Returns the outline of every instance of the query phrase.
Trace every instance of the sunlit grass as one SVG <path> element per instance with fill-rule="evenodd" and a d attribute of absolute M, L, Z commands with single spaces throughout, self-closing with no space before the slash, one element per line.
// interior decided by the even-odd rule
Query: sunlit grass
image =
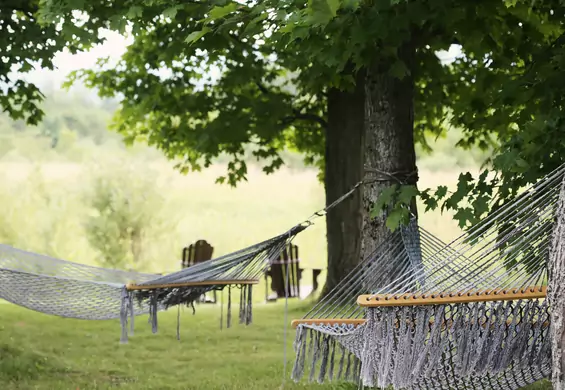
<path fill-rule="evenodd" d="M 146 239 L 145 249 L 151 259 L 150 272 L 171 272 L 179 268 L 182 247 L 200 239 L 207 239 L 215 249 L 214 255 L 226 254 L 281 233 L 310 216 L 325 205 L 324 191 L 313 170 L 300 171 L 282 170 L 272 175 L 265 175 L 260 170 L 251 168 L 247 181 L 234 188 L 224 185 L 215 184 L 215 179 L 226 171 L 224 166 L 215 166 L 201 172 L 182 175 L 173 169 L 171 163 L 160 161 L 146 163 L 138 162 L 140 176 L 150 169 L 158 173 L 159 180 L 155 185 L 164 198 L 163 218 L 170 221 L 170 228 L 163 237 Z M 91 166 L 66 163 L 47 163 L 37 166 L 27 163 L 0 163 L 0 177 L 4 178 L 4 201 L 0 205 L 1 217 L 14 232 L 16 245 L 39 252 L 47 251 L 59 257 L 82 263 L 93 263 L 95 255 L 86 238 L 84 220 L 89 211 L 84 205 L 84 191 L 89 189 Z M 314 225 L 296 237 L 295 243 L 299 245 L 301 260 L 305 266 L 323 268 L 326 263 L 325 219 L 317 218 Z M 422 212 L 420 213 L 421 225 L 442 239 L 450 240 L 461 232 L 449 215 Z M 420 175 L 420 186 L 453 185 L 459 171 L 433 173 L 423 171 Z M 58 200 L 58 210 L 54 210 L 38 201 L 35 196 L 38 177 L 45 181 L 46 191 Z M 48 238 L 40 228 L 43 224 L 51 227 Z M 101 165 L 111 175 L 112 164 Z"/>
<path fill-rule="evenodd" d="M 196 316 L 187 311 L 181 315 L 181 341 L 176 340 L 176 310 L 160 314 L 158 335 L 152 335 L 145 317 L 137 317 L 136 332 L 127 345 L 119 344 L 120 325 L 118 321 L 91 322 L 47 316 L 6 304 L 0 306 L 0 386 L 3 390 L 16 389 L 271 389 L 278 389 L 285 379 L 285 389 L 332 389 L 345 388 L 339 384 L 317 385 L 304 383 L 294 384 L 284 373 L 284 326 L 283 305 L 275 304 L 256 309 L 253 324 L 248 327 L 237 324 L 229 329 L 220 330 L 219 307 L 198 306 Z M 291 369 L 293 356 L 292 347 L 294 332 L 288 328 L 287 347 L 287 370 Z M 293 302 L 288 318 L 301 317 L 305 308 Z"/>

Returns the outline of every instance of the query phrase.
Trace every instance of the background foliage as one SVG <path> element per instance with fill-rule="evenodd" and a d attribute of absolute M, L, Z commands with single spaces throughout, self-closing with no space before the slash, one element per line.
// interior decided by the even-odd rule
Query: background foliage
<path fill-rule="evenodd" d="M 51 134 L 41 126 L 28 126 L 22 121 L 10 121 L 5 114 L 0 116 L 0 132 L 2 152 L 0 159 L 0 174 L 3 184 L 0 190 L 0 242 L 70 260 L 103 265 L 112 252 L 119 261 L 118 267 L 131 267 L 131 250 L 125 242 L 115 239 L 117 230 L 125 231 L 132 226 L 144 230 L 149 238 L 144 238 L 142 269 L 160 272 L 179 269 L 181 247 L 201 238 L 210 240 L 218 255 L 229 252 L 276 234 L 301 221 L 324 204 L 323 188 L 315 178 L 318 171 L 303 164 L 302 156 L 295 152 L 284 150 L 286 163 L 279 173 L 264 177 L 250 150 L 243 156 L 249 165 L 249 182 L 234 189 L 213 184 L 229 161 L 229 156 L 220 156 L 219 161 L 205 172 L 180 175 L 157 150 L 141 145 L 126 148 L 118 135 L 108 130 L 100 118 L 111 118 L 111 102 L 83 99 L 54 92 L 44 103 L 50 107 L 46 118 L 60 118 L 59 142 L 53 147 Z M 433 185 L 452 183 L 459 169 L 477 169 L 478 163 L 487 155 L 477 150 L 472 152 L 454 151 L 453 145 L 459 137 L 453 131 L 434 143 L 434 156 L 419 148 L 419 161 L 424 182 Z M 321 220 L 297 239 L 304 261 L 311 266 L 324 267 L 326 256 L 324 224 Z M 424 217 L 425 225 L 443 238 L 452 238 L 455 231 L 449 217 L 433 213 Z M 115 214 L 103 214 L 110 201 L 114 202 Z M 86 111 L 92 112 L 86 121 L 83 115 Z M 96 238 L 88 235 L 89 228 Z"/>

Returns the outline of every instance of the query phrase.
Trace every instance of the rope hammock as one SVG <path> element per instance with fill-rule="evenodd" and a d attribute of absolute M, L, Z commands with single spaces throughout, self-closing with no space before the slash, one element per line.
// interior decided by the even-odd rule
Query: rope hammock
<path fill-rule="evenodd" d="M 126 342 L 128 338 L 128 322 L 133 333 L 134 315 L 149 314 L 153 332 L 157 332 L 157 312 L 176 305 L 193 306 L 194 301 L 207 291 L 228 289 L 227 327 L 231 322 L 231 287 L 241 288 L 239 311 L 240 323 L 250 324 L 252 320 L 252 287 L 269 266 L 271 260 L 276 259 L 285 246 L 300 232 L 305 229 L 307 225 L 297 225 L 285 233 L 233 253 L 207 261 L 165 276 L 94 267 L 57 259 L 21 250 L 5 245 L 0 245 L 0 299 L 40 312 L 63 317 L 90 320 L 121 319 L 122 332 L 121 341 Z"/>
<path fill-rule="evenodd" d="M 560 193 L 565 174 L 565 164 L 541 180 L 512 201 L 497 210 L 448 245 L 417 225 L 416 219 L 392 233 L 389 239 L 370 254 L 330 293 L 302 318 L 291 323 L 296 328 L 295 351 L 296 357 L 292 373 L 293 379 L 297 381 L 306 376 L 310 381 L 339 380 L 352 381 L 367 387 L 415 389 L 517 389 L 549 376 L 551 371 L 550 309 L 547 300 L 548 260 L 558 200 L 565 201 L 565 189 Z"/>

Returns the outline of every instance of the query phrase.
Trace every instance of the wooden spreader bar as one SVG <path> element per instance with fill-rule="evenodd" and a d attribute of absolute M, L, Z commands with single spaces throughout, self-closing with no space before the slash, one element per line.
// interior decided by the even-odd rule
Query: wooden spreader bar
<path fill-rule="evenodd" d="M 144 285 L 132 284 L 127 284 L 125 288 L 129 291 L 138 290 L 150 290 L 168 288 L 193 287 L 201 286 L 218 285 L 251 285 L 260 283 L 258 280 L 239 280 L 235 279 L 233 280 L 212 280 L 196 281 L 179 283 L 163 284 Z"/>
<path fill-rule="evenodd" d="M 357 326 L 365 324 L 366 319 L 300 319 L 291 321 L 291 326 L 296 329 L 300 324 L 313 325 L 326 325 L 331 326 L 335 324 L 342 325 L 352 325 Z"/>
<path fill-rule="evenodd" d="M 432 305 L 460 303 L 513 300 L 546 298 L 547 290 L 546 286 L 533 286 L 525 288 L 519 288 L 488 290 L 480 290 L 461 293 L 429 293 L 425 294 L 417 293 L 411 293 L 399 295 L 384 294 L 364 295 L 359 296 L 357 300 L 358 305 L 364 307 L 408 306 L 421 305 Z"/>

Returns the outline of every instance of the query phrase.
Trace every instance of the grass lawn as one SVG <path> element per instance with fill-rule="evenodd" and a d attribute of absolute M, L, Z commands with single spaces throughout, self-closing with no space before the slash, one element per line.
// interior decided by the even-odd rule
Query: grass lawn
<path fill-rule="evenodd" d="M 152 334 L 146 316 L 136 317 L 136 333 L 126 345 L 119 344 L 120 330 L 119 321 L 84 321 L 60 318 L 41 314 L 8 304 L 0 304 L 0 389 L 136 389 L 279 389 L 283 381 L 284 333 L 284 307 L 282 302 L 255 308 L 253 324 L 249 327 L 236 324 L 229 329 L 219 330 L 219 307 L 200 304 L 194 317 L 191 310 L 181 311 L 181 341 L 176 340 L 176 309 L 159 315 L 159 334 Z M 286 375 L 285 389 L 352 389 L 356 386 L 342 384 L 320 385 L 307 383 L 295 384 Z M 293 302 L 289 310 L 289 319 L 302 316 L 307 307 Z M 288 366 L 289 374 L 294 356 L 292 346 L 294 331 L 288 328 Z"/>
<path fill-rule="evenodd" d="M 176 340 L 176 310 L 159 314 L 159 334 L 152 335 L 146 316 L 136 317 L 136 333 L 126 345 L 119 344 L 120 328 L 118 321 L 80 321 L 44 315 L 8 304 L 0 304 L 0 390 L 25 389 L 166 389 L 280 389 L 283 381 L 284 343 L 284 302 L 254 307 L 254 322 L 249 328 L 238 324 L 229 329 L 219 330 L 219 307 L 200 304 L 194 317 L 189 309 L 181 314 L 181 341 Z M 309 383 L 295 384 L 288 378 L 294 356 L 292 349 L 294 331 L 289 328 L 287 343 L 288 366 L 284 389 L 357 389 L 354 385 L 335 383 L 322 385 Z M 289 307 L 289 320 L 304 315 L 309 303 L 292 302 Z M 530 390 L 551 389 L 550 384 L 546 383 L 529 387 Z"/>

